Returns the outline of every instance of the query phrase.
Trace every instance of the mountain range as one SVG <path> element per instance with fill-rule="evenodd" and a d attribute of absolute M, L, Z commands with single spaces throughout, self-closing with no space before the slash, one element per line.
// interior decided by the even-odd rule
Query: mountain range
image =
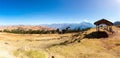
<path fill-rule="evenodd" d="M 59 28 L 61 30 L 67 28 L 65 27 L 70 27 L 71 30 L 80 28 L 81 29 L 89 28 L 94 27 L 96 27 L 92 24 L 87 22 L 84 22 L 80 23 L 69 23 L 57 24 L 44 24 L 40 26 L 45 26 L 49 28 L 54 28 L 55 29 Z"/>
<path fill-rule="evenodd" d="M 81 28 L 79 29 L 92 28 L 96 26 L 91 23 L 87 22 L 83 22 L 81 23 L 69 23 L 57 24 L 44 24 L 40 26 L 45 26 L 49 28 L 51 28 L 58 29 L 56 28 L 62 29 L 60 30 L 67 28 L 65 27 L 70 27 L 71 30 Z M 120 25 L 120 21 L 117 21 L 113 23 L 115 26 Z"/>
<path fill-rule="evenodd" d="M 58 28 L 58 29 L 62 30 L 63 29 L 67 29 L 65 28 L 70 27 L 71 30 L 76 29 L 76 30 L 79 29 L 92 28 L 96 26 L 91 23 L 87 22 L 83 22 L 81 23 L 69 23 L 55 24 L 48 24 L 34 25 L 19 25 L 5 26 L 0 26 L 0 30 L 2 30 L 6 29 L 11 30 L 19 28 L 21 28 L 25 30 L 30 30 L 28 29 L 37 30 L 54 30 Z M 117 26 L 120 25 L 120 21 L 117 21 L 113 23 L 116 27 Z"/>
<path fill-rule="evenodd" d="M 120 26 L 120 21 L 117 21 L 115 22 L 114 23 L 115 26 Z"/>

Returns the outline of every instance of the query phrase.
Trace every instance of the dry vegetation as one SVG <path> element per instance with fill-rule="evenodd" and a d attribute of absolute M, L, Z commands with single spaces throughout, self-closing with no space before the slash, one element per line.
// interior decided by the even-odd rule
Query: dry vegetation
<path fill-rule="evenodd" d="M 80 35 L 79 33 L 77 37 L 72 37 L 73 34 L 77 34 L 75 33 L 61 34 L 21 34 L 5 33 L 0 33 L 0 49 L 1 53 L 0 54 L 0 58 L 31 58 L 52 58 L 50 57 L 59 58 L 119 58 L 120 56 L 120 35 L 119 37 L 120 32 L 120 28 L 113 27 L 113 30 L 115 30 L 115 34 L 110 34 L 109 32 L 110 37 L 106 38 L 99 38 L 101 39 L 95 38 L 83 38 L 85 35 L 95 31 L 95 29 L 94 28 L 87 31 L 81 34 Z M 76 41 L 71 43 L 66 44 L 65 43 L 70 42 L 76 38 L 81 40 L 79 41 L 81 42 Z M 64 43 L 64 44 L 62 44 L 60 43 Z"/>
<path fill-rule="evenodd" d="M 74 43 L 66 45 L 52 47 L 47 50 L 52 53 L 53 56 L 54 54 L 55 58 L 119 58 L 120 56 L 120 38 L 119 36 L 120 32 L 119 34 L 120 30 L 119 32 L 120 29 L 115 27 L 113 29 L 115 30 L 115 34 L 111 35 L 113 34 L 108 34 L 111 36 L 108 38 L 99 38 L 101 39 L 95 38 L 94 39 L 92 38 L 87 39 L 89 38 L 84 38 L 83 41 L 82 39 L 80 43 Z M 95 29 L 93 29 L 86 31 L 86 34 L 88 34 L 95 31 Z M 61 56 L 63 57 L 60 57 Z"/>
<path fill-rule="evenodd" d="M 0 47 L 3 49 L 0 49 L 1 50 L 6 53 L 5 54 L 4 56 L 2 53 L 1 53 L 3 56 L 0 55 L 0 58 L 4 57 L 9 58 L 7 57 L 11 58 L 9 57 L 14 58 L 14 57 L 17 58 L 15 57 L 20 58 L 31 58 L 29 57 L 37 58 L 37 57 L 39 58 L 39 56 L 43 55 L 43 57 L 46 57 L 44 58 L 48 57 L 46 50 L 47 48 L 55 44 L 59 44 L 61 42 L 65 42 L 63 41 L 68 40 L 71 35 L 72 34 L 63 34 L 65 35 L 61 34 L 62 35 L 56 34 L 20 34 L 6 33 L 0 33 L 0 42 L 1 46 Z M 40 52 L 45 52 L 43 53 L 43 54 Z M 45 53 L 46 56 L 44 56 L 44 54 Z M 35 55 L 39 54 L 38 55 L 38 56 Z M 13 56 L 14 55 L 16 56 Z"/>

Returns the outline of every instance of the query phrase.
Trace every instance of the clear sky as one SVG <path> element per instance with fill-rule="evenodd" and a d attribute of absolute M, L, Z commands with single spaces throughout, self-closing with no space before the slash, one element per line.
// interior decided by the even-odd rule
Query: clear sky
<path fill-rule="evenodd" d="M 26 24 L 30 25 L 33 24 L 31 25 L 38 24 L 44 24 L 61 23 L 75 23 L 86 22 L 90 22 L 92 23 L 100 19 L 104 18 L 109 20 L 113 22 L 115 21 L 119 21 L 120 19 L 120 0 L 0 0 L 0 25 L 12 25 L 17 24 L 15 25 L 22 24 Z"/>

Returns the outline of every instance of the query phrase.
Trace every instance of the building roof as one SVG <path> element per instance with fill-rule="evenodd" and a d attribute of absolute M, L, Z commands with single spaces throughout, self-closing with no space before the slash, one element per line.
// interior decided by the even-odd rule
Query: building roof
<path fill-rule="evenodd" d="M 97 25 L 104 24 L 110 26 L 114 25 L 113 24 L 113 23 L 105 19 L 101 19 L 101 20 L 95 22 L 94 24 Z"/>

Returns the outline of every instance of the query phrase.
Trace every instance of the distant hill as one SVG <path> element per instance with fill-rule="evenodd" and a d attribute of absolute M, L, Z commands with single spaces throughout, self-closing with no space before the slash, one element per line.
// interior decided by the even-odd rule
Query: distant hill
<path fill-rule="evenodd" d="M 5 30 L 3 29 L 11 30 L 20 28 L 26 30 L 30 30 L 28 29 L 35 30 L 53 30 L 53 28 L 43 27 L 45 26 L 41 26 L 35 25 L 37 26 L 29 25 L 12 25 L 10 26 L 0 26 L 0 30 Z"/>
<path fill-rule="evenodd" d="M 45 25 L 41 25 L 43 26 L 50 27 L 48 28 L 53 28 L 57 29 L 57 28 L 61 29 L 65 29 L 66 27 L 70 27 L 71 31 L 73 29 L 79 29 L 77 28 L 83 29 L 87 28 L 94 27 L 94 25 L 90 23 L 86 22 L 81 22 L 83 23 L 69 23 L 59 24 L 55 24 Z"/>
<path fill-rule="evenodd" d="M 120 21 L 117 21 L 115 22 L 114 23 L 115 26 L 120 26 Z"/>
<path fill-rule="evenodd" d="M 61 29 L 61 30 L 67 28 L 65 27 L 70 27 L 71 30 L 80 28 L 81 29 L 94 27 L 94 25 L 90 23 L 86 22 L 81 22 L 83 23 L 71 23 L 57 24 L 49 24 L 35 25 L 18 25 L 4 26 L 0 26 L 0 30 L 5 30 L 3 29 L 11 30 L 20 28 L 26 30 L 30 30 L 28 29 L 35 30 L 53 30 L 58 28 Z"/>

